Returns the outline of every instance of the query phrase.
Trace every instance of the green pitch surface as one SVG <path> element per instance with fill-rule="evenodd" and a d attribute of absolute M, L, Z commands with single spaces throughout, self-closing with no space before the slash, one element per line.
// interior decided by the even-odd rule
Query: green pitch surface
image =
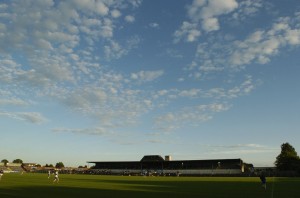
<path fill-rule="evenodd" d="M 86 198 L 91 197 L 114 197 L 121 198 L 125 197 L 132 198 L 138 197 L 147 198 L 155 198 L 164 197 L 174 198 L 178 197 L 189 198 L 195 197 L 212 198 L 224 197 L 235 198 L 295 198 L 300 198 L 300 178 L 267 178 L 267 189 L 265 190 L 261 187 L 259 178 L 245 177 L 154 177 L 132 176 L 108 176 L 86 175 L 74 175 L 60 174 L 60 183 L 53 183 L 53 175 L 49 180 L 46 174 L 30 174 L 24 173 L 23 175 L 10 173 L 12 174 L 4 174 L 0 183 L 0 198 L 11 197 L 32 197 L 45 198 L 50 197 L 55 198 L 62 197 L 64 198 L 69 197 L 73 198 L 78 197 L 82 197 Z"/>

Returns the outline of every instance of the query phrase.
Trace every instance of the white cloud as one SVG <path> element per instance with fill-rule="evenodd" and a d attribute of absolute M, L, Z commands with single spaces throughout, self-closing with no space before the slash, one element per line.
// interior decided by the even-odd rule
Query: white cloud
<path fill-rule="evenodd" d="M 112 21 L 109 19 L 104 19 L 103 23 L 100 29 L 99 35 L 103 37 L 104 38 L 109 38 L 113 37 L 113 33 L 114 27 Z"/>
<path fill-rule="evenodd" d="M 120 11 L 115 9 L 111 11 L 111 14 L 113 18 L 118 18 L 122 15 Z"/>
<path fill-rule="evenodd" d="M 207 0 L 194 0 L 192 4 L 189 6 L 188 7 L 188 15 L 192 18 L 194 18 L 194 20 L 199 20 L 200 16 L 198 15 L 200 15 L 199 11 L 200 13 L 200 8 L 207 4 Z"/>
<path fill-rule="evenodd" d="M 257 31 L 251 34 L 248 38 L 243 41 L 236 41 L 233 52 L 230 57 L 230 63 L 235 67 L 242 66 L 249 64 L 254 61 L 255 61 L 261 64 L 269 63 L 271 57 L 276 55 L 279 53 L 280 49 L 284 47 L 288 44 L 292 46 L 300 44 L 300 29 L 292 29 L 291 25 L 287 19 L 284 20 L 274 24 L 272 28 L 267 31 Z"/>
<path fill-rule="evenodd" d="M 192 42 L 196 41 L 196 40 L 201 34 L 201 33 L 197 28 L 197 24 L 193 23 L 191 23 L 184 21 L 181 26 L 180 29 L 175 31 L 174 36 L 174 42 L 177 43 L 183 38 L 184 40 L 188 42 Z"/>
<path fill-rule="evenodd" d="M 103 2 L 99 1 L 95 1 L 95 9 L 96 13 L 97 13 L 104 16 L 105 15 L 107 15 L 109 11 L 109 9 Z"/>
<path fill-rule="evenodd" d="M 179 89 L 161 90 L 154 94 L 153 95 L 154 100 L 153 105 L 159 101 L 164 101 L 161 105 L 156 106 L 177 106 L 176 110 L 167 112 L 161 115 L 154 118 L 155 129 L 169 132 L 173 131 L 170 129 L 178 129 L 182 126 L 197 126 L 202 123 L 210 120 L 214 118 L 218 114 L 231 109 L 233 105 L 230 102 L 232 99 L 244 96 L 252 92 L 256 87 L 259 84 L 253 80 L 251 76 L 245 76 L 244 80 L 237 85 L 226 89 L 221 87 L 212 88 L 208 90 L 192 88 L 194 89 L 177 90 Z M 177 102 L 182 99 L 185 99 L 185 104 L 191 104 L 190 106 L 186 105 L 181 105 Z M 203 101 L 213 101 L 207 104 Z"/>
<path fill-rule="evenodd" d="M 69 2 L 65 2 L 70 5 L 67 6 L 72 6 L 73 3 L 77 9 L 82 10 L 86 12 L 93 12 L 102 16 L 108 15 L 109 9 L 102 1 L 86 0 L 76 0 Z"/>
<path fill-rule="evenodd" d="M 229 13 L 238 8 L 238 4 L 236 0 L 225 0 L 227 1 L 219 0 L 209 0 L 205 6 L 201 8 L 200 18 L 205 20 L 210 18 L 213 17 L 218 16 Z M 191 18 L 195 17 L 193 16 L 195 15 L 190 15 Z"/>
<path fill-rule="evenodd" d="M 212 31 L 219 30 L 219 23 L 217 18 L 216 18 L 210 17 L 212 18 L 208 18 L 205 20 L 203 20 L 202 25 L 203 29 L 208 32 Z"/>
<path fill-rule="evenodd" d="M 226 104 L 220 103 L 214 103 L 210 104 L 202 104 L 197 106 L 185 107 L 175 112 L 170 112 L 155 118 L 155 128 L 159 130 L 164 129 L 168 129 L 172 128 L 177 129 L 184 125 L 196 126 L 202 123 L 210 120 L 213 119 L 214 115 L 221 112 L 229 110 L 231 106 Z"/>
<path fill-rule="evenodd" d="M 151 24 L 150 22 L 149 27 L 154 28 L 159 28 L 159 24 L 154 22 L 152 23 Z M 1 26 L 0 25 L 0 27 L 1 27 Z"/>
<path fill-rule="evenodd" d="M 135 21 L 135 17 L 131 15 L 127 15 L 126 17 L 125 15 L 125 21 L 129 23 L 133 23 Z"/>
<path fill-rule="evenodd" d="M 219 29 L 219 21 L 217 17 L 231 12 L 238 8 L 238 4 L 236 0 L 225 0 L 227 1 L 221 0 L 194 0 L 192 4 L 188 7 L 188 14 L 190 18 L 193 22 L 197 23 L 201 22 L 202 23 L 202 27 L 205 31 L 209 32 L 210 31 L 214 31 Z"/>
<path fill-rule="evenodd" d="M 218 113 L 231 109 L 230 100 L 250 93 L 257 85 L 250 75 L 245 80 L 235 86 L 228 88 L 228 83 L 223 87 L 210 87 L 199 89 L 198 85 L 181 89 L 143 90 L 136 87 L 140 83 L 150 83 L 164 77 L 167 71 L 163 70 L 155 70 L 141 69 L 126 76 L 111 70 L 110 60 L 121 59 L 139 44 L 143 38 L 136 35 L 116 40 L 116 31 L 130 24 L 122 23 L 122 27 L 118 26 L 123 19 L 130 23 L 135 21 L 134 13 L 129 13 L 131 6 L 135 8 L 141 4 L 140 0 L 122 1 L 103 1 L 85 0 L 63 1 L 35 1 L 15 1 L 7 6 L 3 3 L 0 9 L 8 15 L 0 15 L 0 44 L 1 54 L 6 54 L 15 50 L 19 52 L 10 56 L 4 55 L 0 57 L 0 106 L 15 105 L 22 106 L 32 104 L 22 99 L 27 92 L 34 96 L 58 101 L 74 111 L 86 116 L 93 117 L 102 127 L 91 129 L 54 129 L 58 131 L 87 134 L 106 134 L 106 129 L 135 125 L 141 116 L 154 109 L 163 110 L 164 114 L 155 119 L 157 129 L 170 130 L 179 129 L 181 124 L 196 124 L 210 120 Z M 185 71 L 188 76 L 172 76 L 180 82 L 194 80 L 203 80 L 209 73 L 213 75 L 217 72 L 231 73 L 231 69 L 240 69 L 253 62 L 257 62 L 261 64 L 267 63 L 271 57 L 279 53 L 281 47 L 300 45 L 299 32 L 299 26 L 292 24 L 290 18 L 282 18 L 268 30 L 258 30 L 245 39 L 236 40 L 233 44 L 224 37 L 204 41 L 198 45 L 195 59 Z M 226 1 L 216 0 L 195 0 L 188 9 L 189 21 L 184 21 L 178 30 L 173 33 L 173 42 L 185 41 L 190 43 L 196 42 L 204 31 L 214 31 L 221 28 L 221 16 L 237 11 L 237 1 L 231 0 Z M 46 120 L 41 113 L 31 112 L 20 112 L 14 113 L 3 111 L 1 115 L 35 123 L 41 123 Z M 248 1 L 243 3 L 247 15 L 255 14 L 260 7 L 261 0 L 255 5 Z M 180 51 L 169 49 L 164 52 L 171 57 L 182 58 Z M 153 28 L 158 28 L 160 24 L 156 23 L 145 24 Z M 204 101 L 211 100 L 211 103 L 196 103 L 200 97 Z M 179 104 L 179 108 L 174 111 L 168 111 L 169 107 L 173 108 Z M 181 104 L 185 100 L 192 103 Z M 190 107 L 185 107 L 186 104 L 194 104 Z M 1 93 L 6 93 L 4 98 Z"/>
<path fill-rule="evenodd" d="M 37 112 L 1 112 L 0 110 L 0 116 L 8 117 L 19 120 L 29 122 L 35 124 L 41 124 L 47 121 L 47 119 L 41 114 Z"/>
<path fill-rule="evenodd" d="M 136 73 L 132 73 L 131 75 L 131 79 L 134 80 L 138 81 L 139 82 L 149 82 L 154 80 L 160 77 L 164 74 L 164 71 L 162 70 L 158 70 L 156 71 L 140 71 Z"/>
<path fill-rule="evenodd" d="M 148 108 L 151 107 L 152 107 L 152 101 L 147 99 L 145 101 L 144 99 L 144 103 Z"/>
<path fill-rule="evenodd" d="M 285 34 L 284 38 L 287 40 L 288 44 L 293 45 L 299 45 L 300 43 L 300 29 L 288 29 Z"/>
<path fill-rule="evenodd" d="M 230 109 L 230 106 L 226 104 L 218 103 L 211 103 L 213 104 L 210 104 L 206 105 L 208 104 L 202 105 L 202 104 L 195 107 L 195 110 L 202 111 L 200 112 L 204 112 L 206 111 L 215 113 L 218 112 L 226 111 Z"/>
<path fill-rule="evenodd" d="M 32 123 L 39 124 L 43 123 L 48 120 L 43 116 L 43 115 L 38 112 L 19 112 L 21 113 L 17 113 L 16 115 L 25 121 L 31 122 Z"/>
<path fill-rule="evenodd" d="M 107 95 L 104 90 L 99 89 L 95 88 L 86 88 L 82 90 L 78 90 L 69 94 L 67 98 L 65 98 L 64 103 L 74 108 L 75 109 L 80 109 L 85 111 L 90 110 L 94 107 L 96 106 L 100 107 L 104 105 L 105 104 L 107 99 Z"/>
<path fill-rule="evenodd" d="M 192 88 L 194 89 L 180 91 L 178 94 L 179 96 L 184 97 L 199 97 L 199 95 L 201 92 L 201 90 L 199 89 Z"/>
<path fill-rule="evenodd" d="M 247 19 L 252 16 L 254 16 L 262 9 L 267 7 L 268 2 L 261 0 L 245 0 L 239 2 L 239 8 L 234 11 L 232 15 L 232 19 L 230 20 L 243 21 Z"/>
<path fill-rule="evenodd" d="M 113 59 L 118 59 L 124 55 L 127 54 L 127 51 L 119 45 L 120 44 L 114 41 L 112 41 L 111 40 L 110 45 L 108 45 L 104 46 L 104 51 L 106 59 L 110 60 Z"/>
<path fill-rule="evenodd" d="M 54 90 L 50 90 L 49 93 L 45 93 L 45 96 L 50 96 L 70 108 L 73 111 L 81 114 L 93 119 L 98 122 L 100 126 L 107 129 L 132 126 L 136 124 L 138 118 L 145 113 L 152 109 L 153 105 L 151 97 L 148 95 L 151 93 L 145 93 L 144 91 L 125 88 L 126 80 L 122 75 L 111 73 L 106 73 L 99 77 L 97 84 L 83 87 L 77 87 L 77 89 L 64 89 L 58 90 L 56 87 Z"/>
<path fill-rule="evenodd" d="M 139 7 L 142 3 L 142 0 L 128 0 L 129 3 L 135 8 Z"/>
<path fill-rule="evenodd" d="M 20 65 L 13 60 L 11 56 L 2 56 L 0 60 L 0 82 L 4 82 L 8 83 L 12 81 L 15 73 L 18 72 Z"/>
<path fill-rule="evenodd" d="M 183 58 L 184 58 L 184 57 L 179 50 L 173 49 L 168 48 L 167 50 L 166 48 L 166 54 L 171 57 L 174 58 L 181 58 L 179 59 Z"/>
<path fill-rule="evenodd" d="M 199 44 L 196 51 L 195 58 L 190 65 L 188 65 L 184 68 L 189 78 L 200 80 L 214 79 L 220 72 L 228 73 L 228 79 L 232 78 L 233 71 L 236 72 L 244 69 L 254 63 L 257 64 L 265 64 L 270 62 L 272 57 L 277 56 L 284 49 L 291 47 L 296 47 L 300 45 L 300 29 L 297 25 L 300 19 L 296 17 L 294 18 L 285 17 L 277 19 L 269 28 L 257 30 L 251 33 L 244 39 L 237 40 L 233 37 L 226 40 L 225 36 L 220 38 L 216 37 L 214 39 L 208 40 Z"/>
<path fill-rule="evenodd" d="M 90 128 L 80 129 L 64 128 L 58 128 L 52 129 L 53 132 L 60 133 L 71 133 L 75 134 L 90 135 L 97 135 L 101 136 L 110 135 L 113 133 L 104 128 L 98 127 L 96 128 Z"/>
<path fill-rule="evenodd" d="M 229 110 L 230 106 L 229 105 L 223 104 L 214 103 L 209 105 L 205 108 L 207 108 L 211 111 L 214 112 L 220 112 Z"/>
<path fill-rule="evenodd" d="M 0 105 L 6 106 L 7 105 L 21 106 L 25 106 L 29 105 L 29 103 L 21 99 L 17 98 L 1 99 L 0 97 Z"/>
<path fill-rule="evenodd" d="M 103 1 L 85 0 L 63 1 L 39 1 L 29 0 L 27 1 L 12 1 L 1 4 L 0 25 L 0 47 L 1 51 L 0 66 L 0 91 L 1 95 L 0 102 L 1 106 L 7 107 L 14 105 L 30 107 L 31 103 L 22 100 L 22 98 L 33 97 L 37 100 L 46 98 L 60 102 L 72 110 L 94 118 L 101 121 L 104 127 L 122 126 L 134 123 L 137 117 L 152 108 L 152 101 L 140 96 L 139 90 L 135 90 L 127 88 L 129 81 L 125 81 L 122 75 L 116 74 L 101 62 L 120 58 L 125 55 L 139 44 L 140 40 L 139 36 L 132 35 L 124 39 L 122 44 L 114 40 L 114 32 L 119 19 L 125 9 L 137 8 L 141 4 L 140 0 L 122 1 Z M 35 123 L 41 123 L 45 120 L 40 112 L 19 112 L 15 113 L 4 111 L 0 115 Z M 130 22 L 134 21 L 133 15 L 128 15 L 126 19 Z M 152 76 L 147 73 L 143 80 L 150 80 Z M 10 56 L 3 54 L 11 54 L 12 50 L 17 52 Z M 120 119 L 126 117 L 124 121 Z"/>
<path fill-rule="evenodd" d="M 43 39 L 40 39 L 36 41 L 38 47 L 42 49 L 48 50 L 52 50 L 53 48 L 50 42 L 47 41 Z"/>
<path fill-rule="evenodd" d="M 180 82 L 184 82 L 186 80 L 183 78 L 178 78 L 178 80 L 176 81 Z"/>
<path fill-rule="evenodd" d="M 239 85 L 233 87 L 227 90 L 226 90 L 222 88 L 213 88 L 207 91 L 206 92 L 204 95 L 205 97 L 214 98 L 221 99 L 219 98 L 227 99 L 225 98 L 230 99 L 235 98 L 249 94 L 249 93 L 255 89 L 258 84 L 258 82 L 253 82 L 252 76 L 246 76 L 244 81 Z"/>
<path fill-rule="evenodd" d="M 247 155 L 251 154 L 266 153 L 272 153 L 276 151 L 278 151 L 278 149 L 263 145 L 250 143 L 251 144 L 246 144 L 226 145 L 210 145 L 206 146 L 209 148 L 208 154 L 213 155 L 235 155 L 239 155 L 239 156 L 247 154 Z"/>
<path fill-rule="evenodd" d="M 224 69 L 223 67 L 217 67 L 214 65 L 209 61 L 206 61 L 205 60 L 204 65 L 199 66 L 199 70 L 201 71 L 208 72 L 213 72 L 225 70 Z"/>
<path fill-rule="evenodd" d="M 126 39 L 126 43 L 122 45 L 119 43 L 113 40 L 110 40 L 104 47 L 104 53 L 105 57 L 107 60 L 118 59 L 128 54 L 129 51 L 137 47 L 140 41 L 140 38 L 137 36 L 133 36 L 127 40 Z M 127 47 L 124 47 L 125 46 Z"/>
<path fill-rule="evenodd" d="M 2 32 L 6 31 L 6 25 L 2 23 L 0 23 L 0 31 Z"/>

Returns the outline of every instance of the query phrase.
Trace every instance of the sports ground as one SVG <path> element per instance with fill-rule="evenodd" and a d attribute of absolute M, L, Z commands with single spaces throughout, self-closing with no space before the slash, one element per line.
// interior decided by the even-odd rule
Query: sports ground
<path fill-rule="evenodd" d="M 11 173 L 9 174 L 4 174 L 0 183 L 0 198 L 11 197 L 34 197 L 45 198 L 50 197 L 54 198 L 63 197 L 82 197 L 86 198 L 91 197 L 126 197 L 130 198 L 139 197 L 145 198 L 156 197 L 167 197 L 171 198 L 180 197 L 188 198 L 192 197 L 215 198 L 213 197 L 248 198 L 300 198 L 300 178 L 285 178 L 267 177 L 267 190 L 262 188 L 258 177 L 157 177 L 135 176 L 113 176 L 91 175 L 82 175 L 60 174 L 60 183 L 53 183 L 53 174 L 49 180 L 46 174 L 32 174 L 24 173 L 23 175 Z"/>

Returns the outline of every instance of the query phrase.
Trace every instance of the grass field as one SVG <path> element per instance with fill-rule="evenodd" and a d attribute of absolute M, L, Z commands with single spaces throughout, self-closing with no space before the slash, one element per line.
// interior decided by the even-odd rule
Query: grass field
<path fill-rule="evenodd" d="M 260 184 L 259 178 L 247 177 L 154 177 L 132 176 L 109 176 L 87 175 L 74 175 L 60 174 L 60 183 L 52 183 L 53 175 L 51 179 L 47 179 L 47 174 L 12 174 L 5 174 L 0 182 L 0 198 L 11 197 L 34 197 L 45 198 L 50 197 L 54 198 L 63 197 L 85 197 L 126 197 L 130 198 L 139 197 L 145 198 L 156 197 L 167 197 L 171 198 L 180 197 L 188 198 L 195 197 L 212 198 L 216 197 L 245 198 L 249 197 L 254 198 L 300 198 L 300 178 L 267 178 L 267 190 L 263 189 Z"/>

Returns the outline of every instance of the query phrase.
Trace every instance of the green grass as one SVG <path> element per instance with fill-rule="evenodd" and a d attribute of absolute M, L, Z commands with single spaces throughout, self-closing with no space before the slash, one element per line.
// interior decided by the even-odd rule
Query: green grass
<path fill-rule="evenodd" d="M 262 188 L 258 177 L 253 178 L 251 177 L 157 177 L 129 176 L 108 176 L 86 175 L 68 175 L 60 174 L 60 183 L 52 183 L 53 177 L 47 180 L 47 174 L 12 174 L 4 174 L 0 183 L 0 198 L 11 197 L 34 197 L 43 198 L 52 197 L 56 198 L 61 197 L 82 197 L 86 198 L 91 197 L 116 197 L 121 198 L 125 197 L 132 198 L 136 197 L 149 198 L 169 197 L 170 198 L 181 197 L 188 198 L 192 197 L 215 198 L 227 197 L 234 198 L 266 198 L 293 198 L 300 197 L 300 178 L 267 178 L 267 191 Z"/>

